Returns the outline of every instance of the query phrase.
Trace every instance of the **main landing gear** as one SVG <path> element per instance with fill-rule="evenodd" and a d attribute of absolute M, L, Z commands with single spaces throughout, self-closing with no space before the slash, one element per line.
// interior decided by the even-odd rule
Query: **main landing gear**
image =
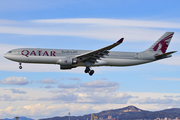
<path fill-rule="evenodd" d="M 86 73 L 90 73 L 89 74 L 91 77 L 94 73 L 94 70 L 91 70 L 90 67 L 87 66 L 84 72 Z"/>
<path fill-rule="evenodd" d="M 85 61 L 86 67 L 85 71 L 83 72 L 88 73 L 89 73 L 90 77 L 91 76 L 94 74 L 94 70 L 91 70 L 90 67 L 90 62 L 89 61 Z"/>
<path fill-rule="evenodd" d="M 19 63 L 20 67 L 19 65 L 19 69 L 22 69 L 21 63 Z"/>

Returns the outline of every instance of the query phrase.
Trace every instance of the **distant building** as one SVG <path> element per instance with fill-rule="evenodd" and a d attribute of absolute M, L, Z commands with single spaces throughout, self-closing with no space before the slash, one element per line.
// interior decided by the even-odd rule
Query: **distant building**
<path fill-rule="evenodd" d="M 180 120 L 177 116 L 175 119 L 164 117 L 166 118 L 157 118 L 153 120 Z"/>
<path fill-rule="evenodd" d="M 99 119 L 100 120 L 104 120 L 101 116 Z"/>
<path fill-rule="evenodd" d="M 114 118 L 112 119 L 110 120 L 117 120 Z"/>
<path fill-rule="evenodd" d="M 96 115 L 95 117 L 93 113 L 91 113 L 91 120 L 98 120 L 98 117 Z"/>
<path fill-rule="evenodd" d="M 110 120 L 112 119 L 112 115 L 109 115 L 108 118 Z"/>
<path fill-rule="evenodd" d="M 177 116 L 175 119 L 175 120 L 179 120 Z"/>

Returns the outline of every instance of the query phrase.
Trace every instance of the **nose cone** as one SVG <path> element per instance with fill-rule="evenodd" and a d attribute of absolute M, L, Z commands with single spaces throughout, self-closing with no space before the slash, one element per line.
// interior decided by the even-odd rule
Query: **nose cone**
<path fill-rule="evenodd" d="M 15 56 L 8 53 L 7 53 L 3 55 L 6 59 L 14 61 L 16 60 Z"/>
<path fill-rule="evenodd" d="M 3 55 L 6 59 L 7 57 L 7 53 Z"/>
<path fill-rule="evenodd" d="M 6 59 L 10 59 L 11 58 L 9 54 L 7 53 L 3 55 Z"/>
<path fill-rule="evenodd" d="M 12 60 L 12 56 L 9 54 L 7 53 L 3 55 L 6 59 Z"/>

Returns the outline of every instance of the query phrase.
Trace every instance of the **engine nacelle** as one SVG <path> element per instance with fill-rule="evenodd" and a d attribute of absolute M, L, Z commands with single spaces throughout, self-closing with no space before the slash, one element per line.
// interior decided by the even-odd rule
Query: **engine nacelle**
<path fill-rule="evenodd" d="M 66 65 L 62 66 L 64 65 L 60 65 L 60 69 L 64 70 L 68 69 L 72 69 L 72 66 L 68 65 L 70 66 Z"/>
<path fill-rule="evenodd" d="M 79 62 L 75 59 L 70 57 L 68 58 L 62 58 L 60 59 L 55 63 L 60 64 L 60 69 L 70 69 L 74 67 L 72 65 L 76 64 Z"/>

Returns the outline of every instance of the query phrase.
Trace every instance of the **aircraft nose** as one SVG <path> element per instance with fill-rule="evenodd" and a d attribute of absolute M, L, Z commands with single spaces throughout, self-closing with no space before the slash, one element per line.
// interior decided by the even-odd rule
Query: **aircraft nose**
<path fill-rule="evenodd" d="M 6 59 L 7 57 L 7 53 L 3 55 Z"/>

